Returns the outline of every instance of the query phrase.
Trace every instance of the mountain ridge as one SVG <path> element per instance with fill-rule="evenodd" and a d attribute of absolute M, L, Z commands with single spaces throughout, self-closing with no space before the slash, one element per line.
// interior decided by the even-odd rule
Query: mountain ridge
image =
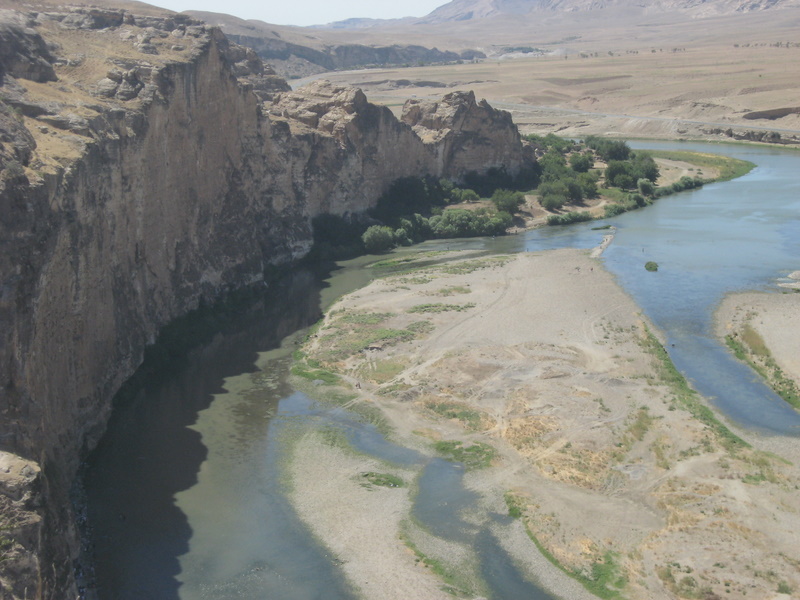
<path fill-rule="evenodd" d="M 419 19 L 364 19 L 355 17 L 314 27 L 328 29 L 359 29 L 407 24 L 424 25 L 505 17 L 524 16 L 539 13 L 572 13 L 602 11 L 623 11 L 644 14 L 673 13 L 685 13 L 694 17 L 717 16 L 800 7 L 800 0 L 659 0 L 653 3 L 646 3 L 639 0 L 452 0 Z"/>

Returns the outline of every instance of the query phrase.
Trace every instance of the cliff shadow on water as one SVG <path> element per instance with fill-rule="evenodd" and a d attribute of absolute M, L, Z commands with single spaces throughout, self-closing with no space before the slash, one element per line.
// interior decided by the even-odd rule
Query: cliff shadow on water
<path fill-rule="evenodd" d="M 320 291 L 325 284 L 319 272 L 300 268 L 274 282 L 268 289 L 236 294 L 215 307 L 200 310 L 168 326 L 148 352 L 144 364 L 118 393 L 106 434 L 88 458 L 83 470 L 83 490 L 78 490 L 86 505 L 77 507 L 84 527 L 82 564 L 77 571 L 90 597 L 107 598 L 157 598 L 164 600 L 179 598 L 181 565 L 180 557 L 188 552 L 193 532 L 188 519 L 176 502 L 176 495 L 197 485 L 200 470 L 209 455 L 200 432 L 193 428 L 201 412 L 209 408 L 216 395 L 225 393 L 225 378 L 258 371 L 256 364 L 258 353 L 278 348 L 286 337 L 314 323 L 320 317 Z M 268 421 L 270 406 L 258 407 Z"/>

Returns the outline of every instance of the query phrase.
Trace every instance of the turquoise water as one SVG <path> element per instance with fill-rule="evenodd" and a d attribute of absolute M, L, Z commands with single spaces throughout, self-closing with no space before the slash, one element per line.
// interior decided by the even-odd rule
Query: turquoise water
<path fill-rule="evenodd" d="M 434 533 L 475 548 L 482 573 L 494 599 L 549 599 L 516 569 L 486 525 L 474 525 L 462 517 L 476 499 L 461 483 L 462 467 L 388 443 L 375 429 L 359 423 L 346 412 L 316 405 L 287 385 L 286 374 L 298 333 L 318 319 L 321 309 L 336 297 L 363 284 L 371 277 L 359 258 L 322 280 L 300 271 L 139 394 L 116 408 L 106 437 L 91 458 L 86 484 L 93 527 L 99 597 L 105 599 L 346 599 L 355 597 L 337 568 L 294 513 L 283 492 L 279 466 L 286 450 L 281 438 L 297 421 L 341 428 L 357 448 L 391 462 L 423 467 L 413 515 Z M 676 365 L 728 420 L 760 432 L 800 435 L 800 417 L 729 354 L 713 335 L 711 316 L 726 293 L 747 289 L 775 290 L 775 280 L 800 268 L 800 157 L 793 152 L 737 146 L 650 143 L 646 146 L 722 153 L 753 161 L 759 166 L 744 178 L 661 199 L 653 206 L 609 220 L 618 230 L 602 261 L 668 339 L 667 347 Z M 536 251 L 551 248 L 596 246 L 607 231 L 593 231 L 596 222 L 560 228 L 546 228 L 507 238 L 430 242 L 427 247 L 492 252 Z M 649 273 L 642 268 L 649 259 L 659 263 L 659 272 Z"/>

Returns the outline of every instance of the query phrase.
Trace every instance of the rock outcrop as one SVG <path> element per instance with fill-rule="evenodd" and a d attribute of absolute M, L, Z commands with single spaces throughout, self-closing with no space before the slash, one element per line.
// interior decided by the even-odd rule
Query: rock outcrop
<path fill-rule="evenodd" d="M 77 596 L 72 569 L 78 543 L 67 493 L 82 455 L 98 442 L 109 416 L 113 395 L 141 362 L 145 348 L 168 321 L 228 291 L 262 282 L 267 265 L 288 263 L 303 256 L 311 246 L 311 218 L 322 213 L 346 214 L 364 212 L 399 177 L 424 174 L 458 178 L 466 172 L 501 165 L 513 172 L 525 163 L 519 136 L 509 116 L 467 95 L 452 94 L 439 105 L 413 107 L 413 114 L 398 122 L 387 108 L 370 104 L 361 91 L 319 83 L 295 93 L 250 51 L 230 43 L 220 31 L 178 15 L 140 17 L 121 10 L 75 9 L 67 12 L 2 12 L 0 29 L 0 355 L 0 583 L 4 598 L 67 598 Z"/>
<path fill-rule="evenodd" d="M 513 173 L 517 172 L 532 160 L 524 147 L 513 123 L 510 112 L 494 110 L 485 100 L 477 102 L 473 92 L 452 92 L 436 102 L 413 99 L 407 101 L 403 108 L 402 118 L 434 153 L 437 169 L 455 179 L 459 179 L 471 171 L 482 171 L 488 168 L 504 168 Z"/>

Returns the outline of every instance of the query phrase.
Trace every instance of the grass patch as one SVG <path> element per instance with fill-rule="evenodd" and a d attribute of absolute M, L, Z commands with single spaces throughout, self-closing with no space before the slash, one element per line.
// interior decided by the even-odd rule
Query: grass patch
<path fill-rule="evenodd" d="M 769 357 L 770 353 L 762 337 L 748 324 L 742 329 L 742 338 L 744 342 L 750 349 L 753 354 L 763 357 Z"/>
<path fill-rule="evenodd" d="M 349 453 L 357 453 L 351 443 L 344 431 L 338 427 L 332 426 L 326 426 L 319 429 L 318 432 L 322 442 L 326 445 Z"/>
<path fill-rule="evenodd" d="M 466 428 L 473 431 L 479 431 L 483 429 L 484 418 L 481 412 L 461 403 L 444 401 L 429 401 L 424 404 L 427 409 L 444 418 L 458 420 Z"/>
<path fill-rule="evenodd" d="M 719 176 L 712 180 L 706 181 L 728 181 L 744 175 L 750 172 L 756 165 L 751 162 L 720 155 L 696 152 L 684 151 L 648 150 L 647 152 L 654 158 L 661 158 L 692 163 L 696 168 L 705 169 L 714 169 L 719 172 Z"/>
<path fill-rule="evenodd" d="M 644 437 L 652 425 L 653 419 L 647 407 L 643 406 L 638 410 L 634 419 L 628 429 L 628 433 L 637 441 L 642 441 Z"/>
<path fill-rule="evenodd" d="M 301 363 L 297 363 L 292 366 L 291 371 L 292 375 L 294 375 L 310 381 L 321 381 L 326 385 L 337 385 L 341 380 L 337 375 L 324 369 L 312 368 Z"/>
<path fill-rule="evenodd" d="M 487 258 L 461 261 L 440 265 L 434 270 L 449 274 L 468 274 L 481 269 L 504 266 L 512 259 L 508 256 L 493 256 Z"/>
<path fill-rule="evenodd" d="M 369 267 L 378 269 L 383 268 L 391 268 L 408 264 L 416 261 L 420 258 L 416 255 L 402 257 L 382 260 L 370 264 Z"/>
<path fill-rule="evenodd" d="M 429 333 L 435 329 L 434 325 L 428 321 L 417 321 L 408 325 L 406 329 L 415 333 L 420 334 L 424 334 Z"/>
<path fill-rule="evenodd" d="M 350 312 L 348 313 L 343 313 L 341 317 L 339 317 L 339 321 L 343 323 L 357 325 L 379 325 L 395 315 L 392 313 L 380 313 L 358 312 Z"/>
<path fill-rule="evenodd" d="M 435 443 L 433 447 L 435 451 L 449 460 L 462 463 L 468 469 L 478 469 L 488 467 L 497 454 L 496 450 L 490 445 L 480 442 L 476 442 L 466 446 L 460 441 L 440 441 Z"/>
<path fill-rule="evenodd" d="M 463 588 L 462 584 L 458 577 L 440 560 L 427 555 L 411 540 L 407 532 L 403 531 L 399 536 L 402 542 L 412 551 L 416 558 L 417 562 L 422 564 L 442 580 L 446 584 L 443 589 L 447 592 L 460 598 L 468 594 Z M 404 530 L 409 525 L 404 524 Z"/>
<path fill-rule="evenodd" d="M 595 562 L 592 566 L 590 575 L 583 570 L 571 569 L 561 563 L 548 549 L 544 547 L 526 523 L 525 529 L 529 537 L 542 555 L 557 568 L 580 583 L 586 590 L 604 600 L 624 600 L 622 592 L 628 583 L 617 563 L 617 553 L 606 551 L 602 559 Z"/>
<path fill-rule="evenodd" d="M 751 325 L 746 324 L 739 335 L 734 334 L 726 336 L 725 341 L 736 357 L 746 363 L 763 378 L 770 387 L 786 402 L 797 410 L 800 410 L 800 390 L 794 380 L 786 375 L 772 356 L 764 340 Z"/>
<path fill-rule="evenodd" d="M 403 479 L 394 475 L 386 473 L 370 472 L 366 472 L 359 474 L 363 480 L 361 485 L 368 488 L 376 487 L 385 487 L 396 488 L 405 487 L 405 483 Z"/>
<path fill-rule="evenodd" d="M 508 515 L 513 518 L 516 519 L 522 518 L 525 506 L 522 500 L 515 494 L 511 492 L 507 492 L 504 494 L 504 498 L 508 511 Z"/>
<path fill-rule="evenodd" d="M 672 393 L 675 403 L 691 414 L 696 419 L 702 423 L 711 431 L 722 446 L 728 451 L 734 454 L 744 448 L 750 448 L 749 444 L 737 436 L 718 420 L 711 409 L 703 403 L 699 395 L 690 386 L 681 373 L 677 370 L 667 352 L 650 330 L 645 327 L 645 336 L 642 342 L 643 347 L 654 357 L 657 375 L 661 383 L 669 387 Z"/>
<path fill-rule="evenodd" d="M 413 306 L 406 311 L 409 313 L 435 313 L 456 311 L 459 312 L 475 307 L 475 303 L 469 303 L 461 305 L 457 304 L 431 303 L 426 303 Z"/>
<path fill-rule="evenodd" d="M 384 347 L 411 340 L 416 337 L 416 333 L 405 329 L 379 328 L 362 325 L 358 327 L 352 327 L 337 333 L 323 336 L 321 347 L 318 354 L 319 359 L 326 363 L 342 361 L 353 355 L 372 347 Z"/>
<path fill-rule="evenodd" d="M 405 364 L 397 361 L 377 361 L 373 363 L 366 363 L 360 366 L 359 371 L 359 375 L 364 379 L 379 384 L 385 383 L 394 378 L 405 369 Z"/>
<path fill-rule="evenodd" d="M 464 294 L 471 293 L 471 290 L 469 288 L 462 286 L 451 286 L 449 287 L 441 288 L 434 294 L 441 296 L 450 296 L 460 294 Z"/>

